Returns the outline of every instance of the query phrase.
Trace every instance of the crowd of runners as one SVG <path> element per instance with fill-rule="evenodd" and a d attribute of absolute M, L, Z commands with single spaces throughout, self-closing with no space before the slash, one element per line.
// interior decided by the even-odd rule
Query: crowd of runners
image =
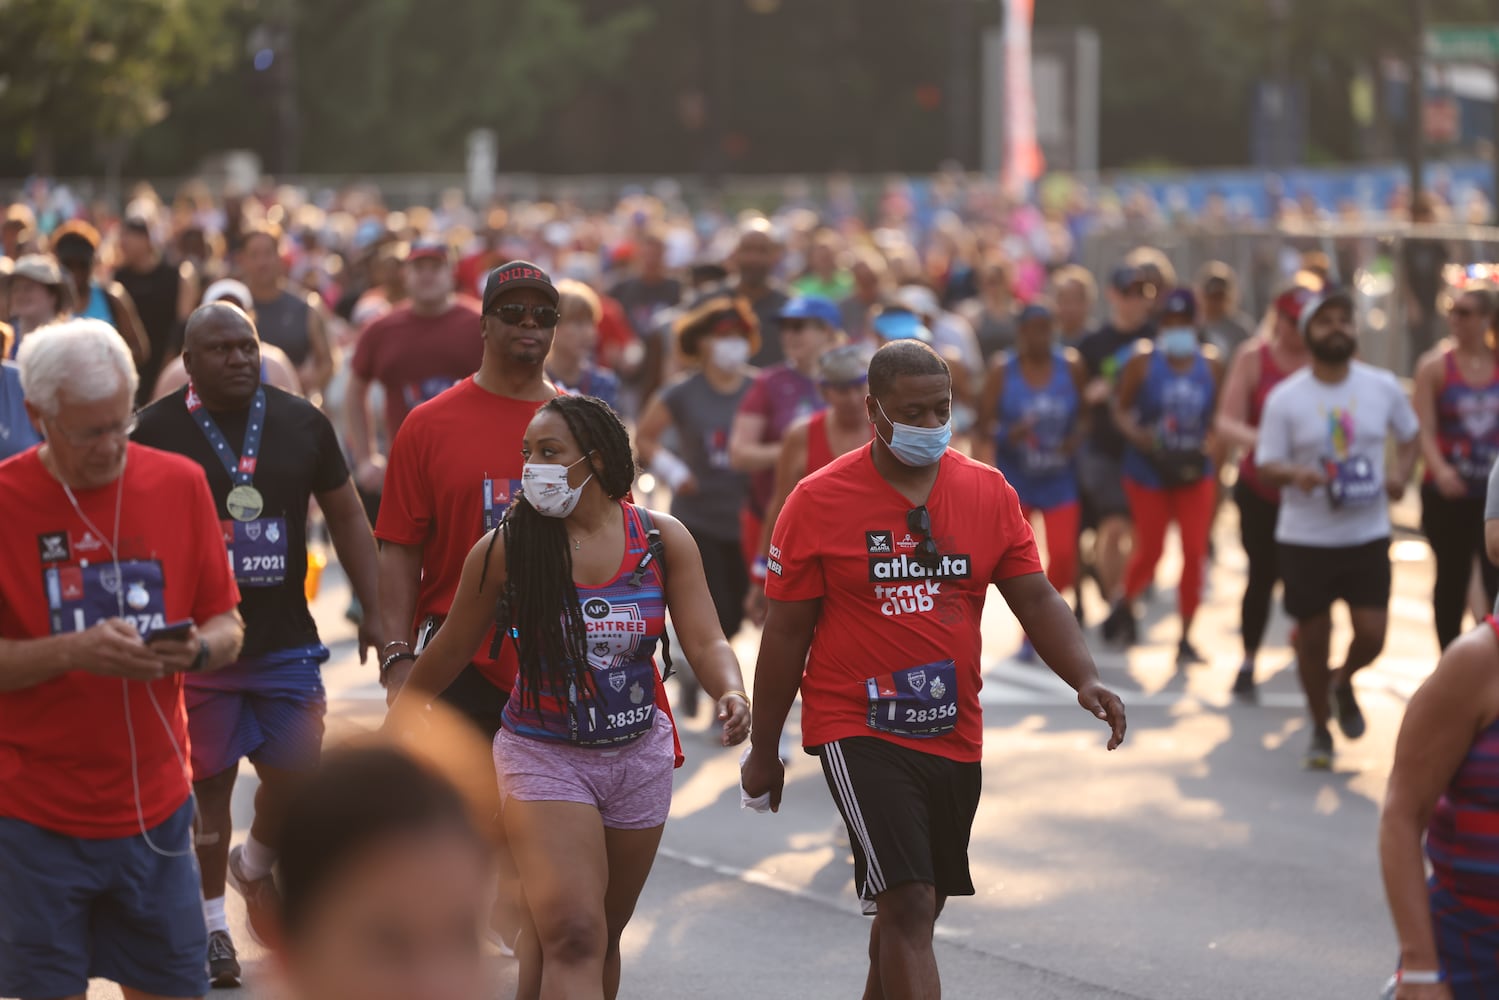
<path fill-rule="evenodd" d="M 1404 953 L 1402 997 L 1493 995 L 1499 944 L 1486 924 L 1488 827 L 1461 822 L 1499 798 L 1487 761 L 1499 704 L 1472 674 L 1492 665 L 1499 578 L 1485 535 L 1499 435 L 1496 295 L 1481 268 L 1447 273 L 1446 334 L 1405 379 L 1359 360 L 1360 303 L 1313 260 L 1291 262 L 1263 317 L 1238 310 L 1238 274 L 1219 261 L 1180 275 L 1162 252 L 1140 246 L 1102 275 L 1017 245 L 1002 225 L 943 219 L 922 231 L 890 203 L 871 225 L 800 208 L 703 225 L 644 194 L 592 215 L 556 205 L 497 207 L 481 220 L 460 199 L 396 214 L 353 195 L 335 211 L 275 196 L 218 202 L 191 190 L 168 205 L 141 191 L 121 218 L 42 219 L 18 202 L 0 223 L 0 566 L 0 995 L 30 998 L 82 997 L 89 977 L 112 978 L 138 997 L 194 997 L 243 979 L 224 904 L 229 886 L 245 898 L 249 932 L 278 951 L 297 996 L 404 996 L 421 947 L 462 955 L 475 926 L 520 963 L 520 997 L 614 997 L 621 977 L 620 940 L 656 856 L 683 752 L 675 724 L 707 710 L 741 762 L 744 806 L 775 811 L 795 748 L 786 724 L 799 695 L 801 747 L 818 758 L 853 847 L 855 888 L 872 920 L 866 997 L 938 995 L 932 929 L 949 896 L 974 894 L 966 850 L 980 792 L 983 599 L 993 583 L 1026 636 L 1008 655 L 1063 678 L 1120 746 L 1126 707 L 1100 680 L 1090 649 L 1135 645 L 1150 594 L 1175 591 L 1175 660 L 1250 703 L 1278 586 L 1310 721 L 1305 767 L 1324 770 L 1366 727 L 1351 679 L 1379 658 L 1389 624 L 1392 507 L 1414 488 L 1436 563 L 1432 651 L 1450 688 L 1413 703 L 1409 727 L 1440 728 L 1439 694 L 1475 716 L 1443 760 L 1396 761 L 1406 823 L 1386 816 L 1386 869 Z M 458 716 L 482 737 L 478 800 L 388 746 L 349 747 L 323 763 L 325 648 L 308 606 L 325 544 L 348 576 L 360 654 L 386 689 L 392 741 Z M 1231 496 L 1247 561 L 1238 670 L 1202 656 L 1191 631 L 1215 548 L 1212 526 Z M 259 776 L 250 830 L 236 847 L 230 800 L 243 759 Z M 1419 834 L 1432 812 L 1441 905 L 1421 907 Z M 414 899 L 354 877 L 379 869 L 396 884 L 450 888 Z M 751 686 L 729 640 L 760 630 Z M 1352 641 L 1332 650 L 1333 605 L 1347 605 Z M 374 969 L 340 976 L 336 956 L 378 956 Z M 1460 764 L 1466 799 L 1436 802 Z"/>

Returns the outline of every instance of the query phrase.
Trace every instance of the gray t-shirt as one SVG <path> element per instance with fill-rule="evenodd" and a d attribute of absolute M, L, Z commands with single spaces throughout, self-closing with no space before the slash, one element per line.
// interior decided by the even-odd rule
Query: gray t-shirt
<path fill-rule="evenodd" d="M 697 490 L 689 495 L 673 495 L 671 513 L 692 531 L 718 540 L 733 540 L 739 537 L 739 512 L 745 503 L 749 488 L 749 476 L 729 468 L 729 434 L 740 402 L 754 380 L 745 376 L 736 390 L 727 394 L 716 391 L 700 371 L 687 376 L 664 390 L 662 399 L 672 417 L 678 440 L 678 455 L 690 469 L 697 483 Z"/>
<path fill-rule="evenodd" d="M 1496 462 L 1490 472 L 1487 490 L 1485 508 L 1485 520 L 1491 520 L 1499 519 L 1499 462 Z"/>
<path fill-rule="evenodd" d="M 1204 324 L 1203 332 L 1206 342 L 1215 346 L 1225 360 L 1231 358 L 1234 351 L 1252 335 L 1254 323 L 1248 316 L 1240 313 L 1229 313 L 1218 320 Z"/>
<path fill-rule="evenodd" d="M 1273 463 L 1324 467 L 1333 481 L 1308 493 L 1291 484 L 1282 490 L 1276 537 L 1279 542 L 1322 548 L 1352 547 L 1390 536 L 1391 529 L 1385 485 L 1385 452 L 1388 437 L 1407 443 L 1418 434 L 1418 420 L 1399 382 L 1392 373 L 1355 360 L 1346 379 L 1337 385 L 1320 382 L 1307 367 L 1286 378 L 1270 392 L 1264 405 L 1255 460 L 1258 467 Z"/>

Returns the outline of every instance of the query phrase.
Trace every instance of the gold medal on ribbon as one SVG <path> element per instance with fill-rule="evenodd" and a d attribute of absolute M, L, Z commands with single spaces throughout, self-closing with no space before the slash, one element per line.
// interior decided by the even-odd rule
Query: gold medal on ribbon
<path fill-rule="evenodd" d="M 239 485 L 230 490 L 226 500 L 226 507 L 231 517 L 240 522 L 248 522 L 256 520 L 264 510 L 264 499 L 261 493 L 251 485 Z"/>

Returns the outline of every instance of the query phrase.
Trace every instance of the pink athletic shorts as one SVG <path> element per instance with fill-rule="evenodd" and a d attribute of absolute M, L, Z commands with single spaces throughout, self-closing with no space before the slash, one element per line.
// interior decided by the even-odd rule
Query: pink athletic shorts
<path fill-rule="evenodd" d="M 493 753 L 502 802 L 513 798 L 523 801 L 556 801 L 575 802 L 597 807 L 605 827 L 616 829 L 647 829 L 665 824 L 670 809 L 675 759 L 672 723 L 664 712 L 657 712 L 653 730 L 618 748 L 602 749 L 518 735 L 502 728 L 495 737 Z"/>

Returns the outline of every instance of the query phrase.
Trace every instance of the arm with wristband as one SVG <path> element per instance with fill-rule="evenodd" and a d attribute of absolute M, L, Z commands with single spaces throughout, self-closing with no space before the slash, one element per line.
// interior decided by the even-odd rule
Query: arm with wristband
<path fill-rule="evenodd" d="M 636 434 L 637 449 L 649 472 L 660 482 L 667 486 L 674 495 L 692 493 L 696 488 L 695 478 L 688 464 L 661 443 L 661 436 L 676 423 L 671 406 L 672 388 L 670 387 L 649 403 L 639 422 Z"/>

